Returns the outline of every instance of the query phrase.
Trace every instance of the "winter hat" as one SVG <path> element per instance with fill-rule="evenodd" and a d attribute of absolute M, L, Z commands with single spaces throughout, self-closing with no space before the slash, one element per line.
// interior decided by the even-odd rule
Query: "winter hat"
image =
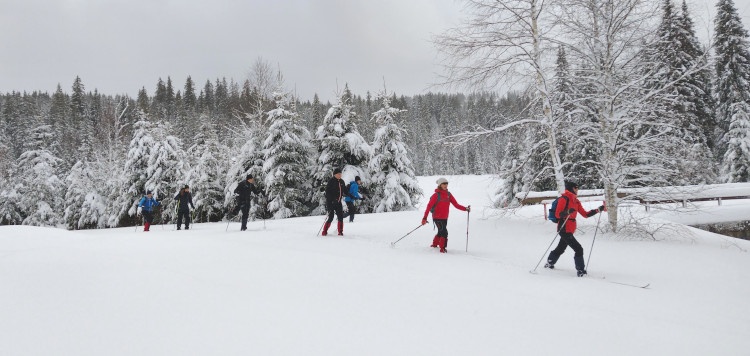
<path fill-rule="evenodd" d="M 189 189 L 189 187 L 186 183 L 186 185 L 184 185 L 183 189 Z"/>
<path fill-rule="evenodd" d="M 576 182 L 572 181 L 565 181 L 565 189 L 568 190 L 572 192 L 574 190 L 572 189 L 578 188 L 578 184 Z"/>
<path fill-rule="evenodd" d="M 448 183 L 447 179 L 446 179 L 442 177 L 440 178 L 435 182 L 439 185 L 444 183 Z"/>
<path fill-rule="evenodd" d="M 247 180 L 253 179 L 253 175 L 252 174 L 248 174 L 246 177 L 246 181 Z"/>
<path fill-rule="evenodd" d="M 146 195 L 151 195 L 152 193 L 152 191 L 151 190 L 147 190 L 146 193 Z"/>
<path fill-rule="evenodd" d="M 355 176 L 354 182 L 355 181 L 357 182 L 362 180 L 360 178 L 359 176 Z"/>
<path fill-rule="evenodd" d="M 339 174 L 343 172 L 342 171 L 340 168 L 335 168 L 333 172 L 334 176 L 335 174 Z"/>

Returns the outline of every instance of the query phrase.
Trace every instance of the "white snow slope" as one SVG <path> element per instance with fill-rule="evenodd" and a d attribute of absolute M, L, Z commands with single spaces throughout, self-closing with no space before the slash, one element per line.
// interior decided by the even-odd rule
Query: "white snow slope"
<path fill-rule="evenodd" d="M 391 243 L 419 225 L 426 198 L 418 211 L 359 215 L 354 223 L 345 225 L 345 236 L 315 237 L 323 217 L 251 222 L 247 232 L 240 232 L 238 223 L 224 223 L 196 224 L 188 231 L 173 231 L 173 226 L 155 226 L 147 233 L 128 228 L 73 232 L 55 229 L 13 226 L 0 227 L 0 355 L 616 355 L 748 355 L 750 351 L 750 254 L 750 243 L 692 229 L 693 236 L 673 236 L 654 241 L 632 240 L 599 233 L 596 237 L 587 278 L 575 278 L 571 249 L 564 253 L 553 272 L 540 267 L 537 275 L 530 273 L 554 237 L 555 225 L 542 219 L 541 206 L 528 207 L 512 217 L 493 217 L 488 196 L 497 183 L 487 176 L 449 176 L 451 190 L 459 203 L 471 206 L 467 254 L 467 213 L 451 209 L 447 255 L 429 247 L 435 232 L 426 224 L 391 248 Z M 598 216 L 580 220 L 578 237 L 588 257 Z M 433 192 L 435 177 L 419 178 L 427 196 Z M 650 284 L 648 290 L 611 283 Z"/>

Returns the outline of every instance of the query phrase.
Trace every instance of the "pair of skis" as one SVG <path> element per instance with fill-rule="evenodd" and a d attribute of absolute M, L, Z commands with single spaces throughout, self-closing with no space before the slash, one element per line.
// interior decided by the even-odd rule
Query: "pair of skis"
<path fill-rule="evenodd" d="M 651 283 L 633 283 L 618 281 L 606 278 L 606 276 L 592 276 L 588 275 L 579 278 L 588 278 L 594 280 L 598 280 L 618 285 L 631 287 L 643 289 L 649 289 Z M 539 272 L 532 270 L 528 272 L 536 275 L 540 273 Z"/>

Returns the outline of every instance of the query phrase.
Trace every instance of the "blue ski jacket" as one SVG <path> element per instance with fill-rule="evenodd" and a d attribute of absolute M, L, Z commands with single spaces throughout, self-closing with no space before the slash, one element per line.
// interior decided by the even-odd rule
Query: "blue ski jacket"
<path fill-rule="evenodd" d="M 346 201 L 344 202 L 352 202 L 355 200 L 362 199 L 362 198 L 359 194 L 359 185 L 355 182 L 357 181 L 351 181 L 350 184 L 349 192 L 349 196 L 346 196 L 344 200 Z"/>
<path fill-rule="evenodd" d="M 142 207 L 142 210 L 147 212 L 151 212 L 155 206 L 158 206 L 162 204 L 153 198 L 148 198 L 147 196 L 143 196 L 138 205 L 140 207 Z"/>

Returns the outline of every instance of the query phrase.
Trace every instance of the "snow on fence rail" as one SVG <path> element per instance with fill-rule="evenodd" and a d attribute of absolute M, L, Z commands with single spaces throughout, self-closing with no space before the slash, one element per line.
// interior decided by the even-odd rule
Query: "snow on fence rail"
<path fill-rule="evenodd" d="M 618 198 L 638 201 L 648 212 L 652 204 L 681 203 L 684 207 L 688 202 L 709 201 L 716 201 L 720 206 L 723 200 L 744 199 L 750 199 L 750 183 L 726 183 L 721 184 L 640 188 L 624 188 L 618 190 Z M 545 191 L 541 192 L 519 192 L 514 196 L 524 205 L 542 204 L 544 208 L 544 215 L 546 220 L 547 205 L 559 196 L 558 191 Z M 586 189 L 579 191 L 578 198 L 582 201 L 603 201 L 603 189 Z"/>

